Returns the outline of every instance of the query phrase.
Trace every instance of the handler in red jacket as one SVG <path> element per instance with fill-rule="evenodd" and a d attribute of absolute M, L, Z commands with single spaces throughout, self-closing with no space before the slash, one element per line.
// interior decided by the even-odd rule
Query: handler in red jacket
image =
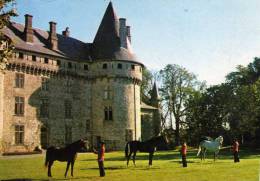
<path fill-rule="evenodd" d="M 240 162 L 238 153 L 239 151 L 239 144 L 237 140 L 234 140 L 232 148 L 233 150 L 234 160 L 235 164 L 236 162 Z"/>
<path fill-rule="evenodd" d="M 187 167 L 186 154 L 187 156 L 187 146 L 185 141 L 182 145 L 181 149 L 182 161 L 183 167 Z"/>

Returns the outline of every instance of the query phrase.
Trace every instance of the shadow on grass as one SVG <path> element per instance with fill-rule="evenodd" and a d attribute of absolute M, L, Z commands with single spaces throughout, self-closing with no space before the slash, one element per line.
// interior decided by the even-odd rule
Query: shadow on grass
<path fill-rule="evenodd" d="M 34 179 L 24 178 L 8 179 L 4 179 L 0 181 L 42 181 L 57 180 L 80 180 L 84 179 L 82 180 L 88 179 L 92 179 L 95 177 L 75 177 L 59 178 L 54 178 L 50 177 L 49 179 Z"/>
<path fill-rule="evenodd" d="M 114 167 L 105 167 L 105 170 L 115 170 L 126 169 L 126 167 L 124 166 L 116 166 Z M 99 168 L 97 167 L 93 167 L 91 168 L 83 168 L 79 170 L 99 170 Z"/>

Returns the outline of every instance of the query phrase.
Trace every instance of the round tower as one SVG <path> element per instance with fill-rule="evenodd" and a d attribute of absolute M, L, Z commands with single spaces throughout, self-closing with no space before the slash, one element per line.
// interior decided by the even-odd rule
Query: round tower
<path fill-rule="evenodd" d="M 100 140 L 105 141 L 107 149 L 114 150 L 123 149 L 127 141 L 136 140 L 140 140 L 141 136 L 140 89 L 140 84 L 142 80 L 142 69 L 143 65 L 137 61 L 130 47 L 130 27 L 126 26 L 126 19 L 122 18 L 118 19 L 115 13 L 111 2 L 110 2 L 101 23 L 93 43 L 93 61 L 91 68 L 93 73 L 92 94 L 92 132 L 93 138 L 92 140 L 94 145 Z"/>

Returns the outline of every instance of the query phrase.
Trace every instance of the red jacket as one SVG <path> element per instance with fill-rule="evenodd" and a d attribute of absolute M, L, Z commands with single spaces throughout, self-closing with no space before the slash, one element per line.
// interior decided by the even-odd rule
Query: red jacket
<path fill-rule="evenodd" d="M 233 148 L 233 152 L 238 152 L 239 150 L 239 145 L 238 141 L 235 141 L 232 147 Z"/>
<path fill-rule="evenodd" d="M 105 146 L 103 145 L 98 152 L 98 161 L 104 161 L 104 160 Z"/>
<path fill-rule="evenodd" d="M 186 156 L 187 152 L 187 145 L 185 144 L 186 145 L 183 144 L 181 148 L 181 152 L 182 156 Z"/>

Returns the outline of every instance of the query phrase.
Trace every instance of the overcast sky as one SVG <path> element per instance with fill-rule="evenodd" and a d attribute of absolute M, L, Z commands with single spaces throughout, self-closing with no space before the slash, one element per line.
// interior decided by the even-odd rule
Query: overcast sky
<path fill-rule="evenodd" d="M 132 42 L 134 51 L 141 62 L 142 62 L 150 69 L 155 70 L 159 70 L 168 64 L 178 64 L 183 66 L 197 75 L 199 80 L 206 80 L 209 85 L 216 84 L 224 82 L 226 73 L 234 70 L 237 65 L 247 65 L 255 57 L 260 56 L 260 0 L 149 0 L 113 0 L 113 5 L 118 16 L 127 18 L 127 22 L 132 28 Z M 48 22 L 53 21 L 57 22 L 57 31 L 60 33 L 68 26 L 71 32 L 71 36 L 86 42 L 92 42 L 109 1 L 105 0 L 17 0 L 17 8 L 20 16 L 12 20 L 24 24 L 24 14 L 27 13 L 33 15 L 33 26 L 41 29 L 48 30 L 49 26 Z"/>

